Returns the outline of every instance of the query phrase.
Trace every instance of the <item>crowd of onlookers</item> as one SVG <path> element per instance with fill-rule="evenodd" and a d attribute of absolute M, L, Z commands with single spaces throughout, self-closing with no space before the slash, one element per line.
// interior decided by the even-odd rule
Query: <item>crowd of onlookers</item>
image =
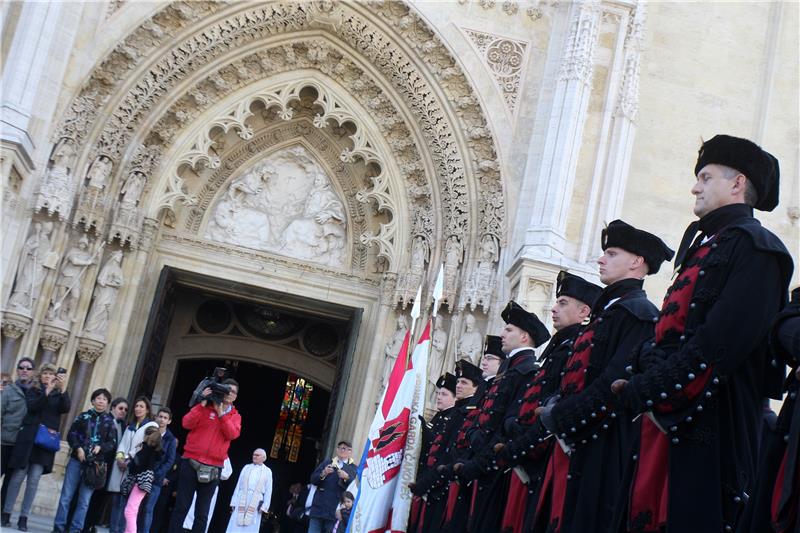
<path fill-rule="evenodd" d="M 187 434 L 181 457 L 177 456 L 178 440 L 169 429 L 173 414 L 167 406 L 154 411 L 149 398 L 140 395 L 132 403 L 122 397 L 113 398 L 105 387 L 92 391 L 90 408 L 76 416 L 65 435 L 69 451 L 52 533 L 94 533 L 100 524 L 108 525 L 110 533 L 148 533 L 157 531 L 207 533 L 220 482 L 229 478 L 233 472 L 228 456 L 229 444 L 241 434 L 241 417 L 233 404 L 238 394 L 239 383 L 232 379 L 224 379 L 222 395 L 202 383 L 194 394 L 191 409 L 180 421 Z M 17 362 L 17 379 L 2 375 L 2 458 L 1 527 L 8 527 L 24 480 L 25 488 L 16 525 L 21 532 L 26 530 L 41 476 L 51 473 L 61 444 L 62 417 L 71 410 L 71 401 L 66 389 L 66 371 L 48 363 L 36 370 L 34 360 L 24 356 Z M 341 533 L 345 530 L 354 498 L 347 490 L 356 477 L 350 442 L 340 441 L 333 458 L 322 462 L 312 474 L 309 484 L 294 483 L 280 519 L 280 531 Z M 269 514 L 273 483 L 271 470 L 264 464 L 268 455 L 260 447 L 253 452 L 252 461 L 240 471 L 230 503 L 229 532 L 259 532 L 262 516 Z"/>

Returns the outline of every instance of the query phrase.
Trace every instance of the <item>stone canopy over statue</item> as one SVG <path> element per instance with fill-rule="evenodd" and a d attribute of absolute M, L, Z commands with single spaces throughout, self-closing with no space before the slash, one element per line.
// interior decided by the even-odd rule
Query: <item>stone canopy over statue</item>
<path fill-rule="evenodd" d="M 295 146 L 278 151 L 262 160 L 231 181 L 228 187 L 212 210 L 205 232 L 205 237 L 213 240 L 280 254 L 294 258 L 336 267 L 344 266 L 346 254 L 346 220 L 345 207 L 333 189 L 330 180 L 323 169 L 302 146 Z"/>

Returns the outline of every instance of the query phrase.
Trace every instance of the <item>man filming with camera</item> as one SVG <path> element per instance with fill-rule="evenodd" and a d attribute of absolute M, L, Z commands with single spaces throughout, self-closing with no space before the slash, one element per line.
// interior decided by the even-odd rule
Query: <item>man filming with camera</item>
<path fill-rule="evenodd" d="M 208 382 L 201 392 L 201 401 L 193 406 L 189 412 L 182 418 L 182 425 L 188 432 L 178 475 L 178 490 L 176 502 L 169 529 L 169 533 L 181 533 L 184 519 L 192 502 L 193 494 L 197 494 L 192 532 L 197 533 L 205 533 L 211 499 L 218 484 L 221 470 L 231 442 L 241 435 L 241 416 L 233 405 L 239 390 L 238 383 L 232 379 L 225 379 L 220 382 L 215 380 Z"/>

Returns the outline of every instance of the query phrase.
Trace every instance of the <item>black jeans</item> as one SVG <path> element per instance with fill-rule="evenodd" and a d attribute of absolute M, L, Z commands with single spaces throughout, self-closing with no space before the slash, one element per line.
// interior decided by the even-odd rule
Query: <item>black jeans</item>
<path fill-rule="evenodd" d="M 197 483 L 197 473 L 186 458 L 181 458 L 178 474 L 177 493 L 175 508 L 172 515 L 169 528 L 169 533 L 182 533 L 183 522 L 192 502 L 193 496 L 196 492 L 195 512 L 192 533 L 205 533 L 209 515 L 211 499 L 218 484 L 218 479 L 208 483 Z"/>

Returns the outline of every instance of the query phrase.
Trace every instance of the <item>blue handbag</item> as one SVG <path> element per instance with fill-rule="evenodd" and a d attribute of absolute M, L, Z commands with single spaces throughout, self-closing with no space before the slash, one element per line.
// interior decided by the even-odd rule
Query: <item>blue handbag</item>
<path fill-rule="evenodd" d="M 60 436 L 58 431 L 51 429 L 40 423 L 34 440 L 34 445 L 51 452 L 57 452 L 60 448 Z"/>

